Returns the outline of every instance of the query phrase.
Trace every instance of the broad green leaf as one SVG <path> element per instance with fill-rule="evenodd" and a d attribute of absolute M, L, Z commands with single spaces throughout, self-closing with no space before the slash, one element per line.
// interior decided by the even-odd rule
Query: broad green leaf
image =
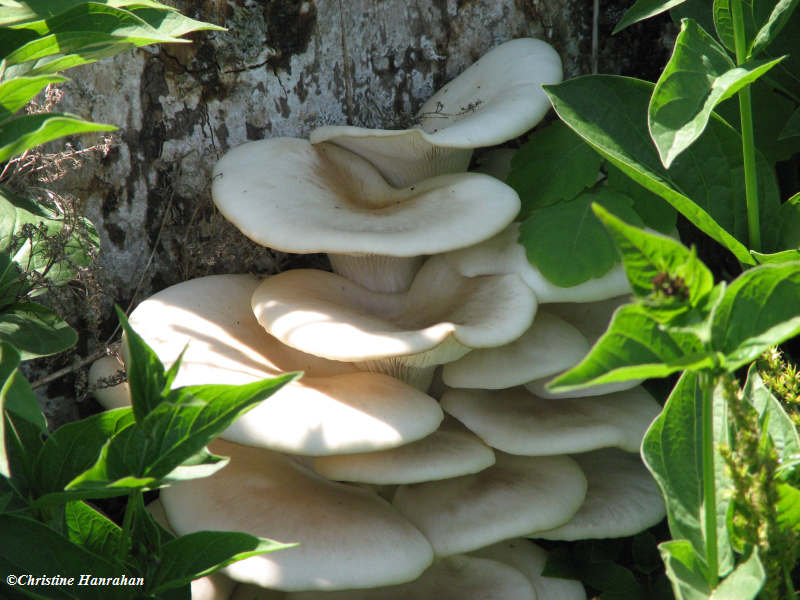
<path fill-rule="evenodd" d="M 88 132 L 117 130 L 115 126 L 89 122 L 65 113 L 40 113 L 14 118 L 0 125 L 0 163 L 27 150 L 50 141 L 63 137 Z"/>
<path fill-rule="evenodd" d="M 648 126 L 664 166 L 668 169 L 675 159 L 699 137 L 705 129 L 714 107 L 765 73 L 782 59 L 756 61 L 737 66 L 719 44 L 692 20 L 688 19 L 682 22 L 681 31 L 676 40 L 673 54 L 655 86 L 648 110 Z"/>
<path fill-rule="evenodd" d="M 162 9 L 146 8 L 131 8 L 132 12 L 162 34 L 174 37 L 179 37 L 195 31 L 204 30 L 225 31 L 225 28 L 212 24 L 192 19 L 185 16 L 176 11 L 166 11 Z"/>
<path fill-rule="evenodd" d="M 149 413 L 161 403 L 167 380 L 164 366 L 157 355 L 131 327 L 123 311 L 117 305 L 116 310 L 124 335 L 123 342 L 127 350 L 126 361 L 126 369 L 128 382 L 134 414 L 138 423 L 142 424 Z"/>
<path fill-rule="evenodd" d="M 39 494 L 51 492 L 61 492 L 68 483 L 78 475 L 95 464 L 106 442 L 120 431 L 134 424 L 134 418 L 131 409 L 126 407 L 93 415 L 82 420 L 63 425 L 47 438 L 36 459 L 36 477 Z"/>
<path fill-rule="evenodd" d="M 21 302 L 4 307 L 0 313 L 0 341 L 5 341 L 14 345 L 20 352 L 23 360 L 57 353 L 67 349 L 74 345 L 77 340 L 77 333 L 57 314 L 44 306 L 30 302 Z"/>
<path fill-rule="evenodd" d="M 773 9 L 768 20 L 759 30 L 749 49 L 748 56 L 756 56 L 766 49 L 769 44 L 775 39 L 784 27 L 792 15 L 798 4 L 798 0 L 778 0 Z M 792 34 L 797 35 L 796 30 Z"/>
<path fill-rule="evenodd" d="M 614 314 L 608 329 L 580 363 L 551 382 L 548 387 L 554 391 L 566 391 L 597 384 L 644 378 L 660 378 L 681 370 L 713 367 L 717 358 L 705 351 L 699 339 L 693 334 L 665 328 L 648 314 L 648 309 L 638 303 L 621 306 Z"/>
<path fill-rule="evenodd" d="M 231 563 L 253 556 L 294 547 L 295 543 L 286 544 L 238 532 L 200 531 L 179 537 L 164 544 L 157 570 L 147 583 L 150 593 L 158 593 L 187 583 L 196 578 L 210 574 Z"/>
<path fill-rule="evenodd" d="M 797 108 L 791 115 L 789 119 L 779 135 L 778 139 L 781 140 L 800 136 L 800 108 Z"/>
<path fill-rule="evenodd" d="M 753 406 L 762 420 L 766 417 L 767 430 L 781 463 L 787 462 L 794 456 L 800 455 L 800 437 L 794 424 L 779 402 L 765 385 L 754 363 L 749 369 L 744 389 L 744 399 Z"/>
<path fill-rule="evenodd" d="M 766 579 L 766 573 L 757 553 L 754 549 L 746 560 L 737 565 L 735 569 L 714 589 L 710 596 L 710 600 L 754 600 L 758 595 Z"/>
<path fill-rule="evenodd" d="M 791 262 L 800 261 L 800 250 L 787 250 L 781 252 L 766 254 L 751 251 L 751 252 L 758 264 L 767 264 L 774 263 L 772 264 Z"/>
<path fill-rule="evenodd" d="M 704 132 L 696 142 L 676 159 L 669 170 L 665 170 L 646 130 L 647 108 L 653 84 L 629 78 L 597 75 L 575 78 L 554 86 L 544 86 L 556 111 L 563 120 L 618 168 L 641 185 L 662 197 L 700 229 L 731 251 L 744 264 L 754 264 L 754 260 L 739 239 L 747 240 L 747 229 L 740 136 L 730 126 L 713 116 Z M 760 154 L 757 161 L 760 190 L 760 205 L 763 240 L 768 251 L 777 243 L 777 212 L 779 205 L 777 186 L 772 169 Z"/>
<path fill-rule="evenodd" d="M 632 199 L 634 210 L 638 213 L 645 225 L 661 233 L 670 234 L 675 231 L 677 222 L 677 211 L 661 197 L 651 192 L 636 182 L 612 164 L 607 162 L 605 168 L 607 175 L 606 184 L 609 190 L 621 193 Z"/>
<path fill-rule="evenodd" d="M 686 0 L 637 0 L 626 12 L 623 17 L 612 32 L 614 34 L 637 22 L 651 17 L 666 11 L 683 3 Z"/>
<path fill-rule="evenodd" d="M 635 295 L 647 298 L 646 303 L 655 308 L 670 311 L 679 311 L 699 306 L 704 298 L 709 294 L 714 286 L 713 275 L 697 257 L 694 253 L 678 242 L 668 237 L 647 232 L 627 224 L 598 205 L 594 205 L 594 212 L 610 232 L 621 253 L 627 276 Z M 675 288 L 675 293 L 670 295 L 657 286 L 658 280 L 665 276 L 671 287 Z"/>
<path fill-rule="evenodd" d="M 21 361 L 19 353 L 13 346 L 3 341 L 0 345 L 0 476 L 10 478 L 11 472 L 6 450 L 5 413 L 13 381 L 19 365 Z"/>
<path fill-rule="evenodd" d="M 23 25 L 12 25 L 12 29 L 23 28 L 28 31 L 36 32 L 41 38 L 51 34 L 86 32 L 94 32 L 103 33 L 123 38 L 151 37 L 158 34 L 156 30 L 140 17 L 129 10 L 100 2 L 86 1 L 75 5 L 54 16 L 28 22 Z M 159 41 L 168 42 L 175 41 L 173 37 L 162 33 Z"/>
<path fill-rule="evenodd" d="M 18 2 L 11 0 L 1 0 L 0 5 L 0 26 L 20 26 L 30 22 L 55 17 L 81 4 L 85 4 L 87 0 L 26 0 Z M 95 3 L 132 10 L 139 8 L 155 8 L 167 11 L 175 11 L 175 8 L 153 0 L 95 0 Z"/>
<path fill-rule="evenodd" d="M 586 188 L 592 187 L 597 180 L 598 172 L 603 161 L 602 157 L 562 122 L 557 121 L 533 133 L 526 144 L 515 153 L 511 162 L 511 171 L 507 181 L 519 194 L 522 205 L 519 218 L 523 219 L 536 209 L 546 207 L 562 200 L 570 200 Z"/>
<path fill-rule="evenodd" d="M 719 39 L 725 47 L 733 53 L 735 53 L 735 48 L 733 18 L 730 4 L 730 0 L 714 0 L 713 7 L 714 26 Z M 744 23 L 745 37 L 746 43 L 754 39 L 758 27 L 754 13 L 753 0 L 739 0 L 742 11 L 741 17 Z"/>
<path fill-rule="evenodd" d="M 641 224 L 641 219 L 631 207 L 630 198 L 602 188 L 595 192 L 585 192 L 576 198 L 533 211 L 520 227 L 519 243 L 525 247 L 528 260 L 537 267 L 549 281 L 562 287 L 570 287 L 604 275 L 619 261 L 619 256 L 611 238 L 591 211 L 591 204 L 596 201 L 632 223 Z"/>
<path fill-rule="evenodd" d="M 781 223 L 780 234 L 781 247 L 786 248 L 792 248 L 796 249 L 800 248 L 800 192 L 791 197 L 781 206 L 780 213 L 780 219 Z"/>
<path fill-rule="evenodd" d="M 34 424 L 6 409 L 4 417 L 5 429 L 5 450 L 12 477 L 10 483 L 20 496 L 24 498 L 32 498 L 36 492 L 34 473 L 36 456 L 43 443 L 41 429 L 39 425 Z M 12 385 L 12 395 L 14 385 L 19 381 L 25 381 L 21 376 L 17 374 Z"/>
<path fill-rule="evenodd" d="M 676 600 L 708 600 L 711 592 L 707 582 L 708 576 L 708 569 L 689 541 L 682 539 L 661 543 L 659 547 L 666 569 L 667 575 L 671 581 L 674 595 Z"/>
<path fill-rule="evenodd" d="M 0 123 L 11 117 L 48 85 L 68 81 L 65 77 L 53 75 L 43 75 L 34 77 L 22 77 L 0 82 Z"/>
<path fill-rule="evenodd" d="M 133 494 L 128 503 L 126 510 L 132 511 L 131 526 L 131 539 L 134 555 L 141 555 L 151 564 L 161 562 L 161 549 L 163 544 L 176 538 L 174 533 L 164 528 L 144 506 L 143 494 Z M 142 564 L 141 566 L 145 571 L 148 564 Z M 161 506 L 162 517 L 166 518 Z"/>
<path fill-rule="evenodd" d="M 800 10 L 794 10 L 785 25 L 782 34 L 773 39 L 770 44 L 763 52 L 763 57 L 789 56 L 772 70 L 767 76 L 771 85 L 783 91 L 793 98 L 796 103 L 800 101 L 800 36 L 795 32 L 800 31 Z M 768 10 L 774 6 L 773 2 L 756 2 L 755 6 L 763 6 Z"/>
<path fill-rule="evenodd" d="M 208 453 L 204 449 L 207 444 L 221 433 L 239 416 L 280 389 L 285 384 L 296 379 L 297 375 L 292 373 L 240 386 L 228 385 L 192 386 L 175 389 L 137 425 L 120 431 L 104 446 L 96 463 L 69 483 L 67 489 L 72 491 L 91 490 L 109 486 L 117 488 L 158 487 L 163 480 L 175 481 L 182 478 L 206 476 L 225 465 L 221 458 Z"/>
<path fill-rule="evenodd" d="M 65 504 L 65 532 L 68 539 L 75 544 L 100 556 L 112 556 L 116 555 L 120 546 L 122 531 L 120 527 L 97 510 L 82 501 L 72 501 Z"/>
<path fill-rule="evenodd" d="M 71 542 L 40 522 L 30 519 L 6 514 L 0 516 L 0 574 L 30 574 L 35 577 L 60 575 L 67 578 L 74 578 L 72 585 L 50 586 L 25 586 L 25 590 L 40 594 L 50 600 L 130 600 L 135 587 L 112 585 L 102 586 L 78 585 L 80 576 L 89 572 L 94 577 L 119 577 L 126 572 L 124 567 Z"/>
<path fill-rule="evenodd" d="M 777 517 L 779 525 L 784 528 L 800 532 L 800 490 L 786 483 L 777 483 L 778 500 L 777 507 Z"/>
<path fill-rule="evenodd" d="M 665 500 L 669 525 L 673 539 L 688 540 L 696 555 L 705 558 L 703 478 L 702 449 L 702 394 L 696 374 L 687 372 L 683 374 L 670 395 L 661 414 L 652 424 L 645 435 L 642 445 L 642 458 L 660 487 Z M 732 563 L 726 525 L 726 517 L 730 487 L 721 456 L 715 451 L 716 500 L 717 512 L 718 559 L 721 573 L 725 571 Z M 726 441 L 725 402 L 721 394 L 715 394 L 713 401 L 715 440 L 719 443 Z"/>
<path fill-rule="evenodd" d="M 731 370 L 754 360 L 766 349 L 800 333 L 800 304 L 797 300 L 800 295 L 800 262 L 761 265 L 745 272 L 730 284 L 712 317 L 711 344 L 714 350 L 725 355 Z"/>
<path fill-rule="evenodd" d="M 9 377 L 5 378 L 6 369 L 18 361 L 19 353 L 17 349 L 6 342 L 0 342 L 0 364 L 4 365 L 0 369 L 4 375 L 0 377 L 0 385 L 3 389 L 4 399 L 4 409 L 8 411 L 15 416 L 26 421 L 34 426 L 44 435 L 48 433 L 46 420 L 39 406 L 34 393 L 25 377 L 17 370 L 11 372 Z"/>

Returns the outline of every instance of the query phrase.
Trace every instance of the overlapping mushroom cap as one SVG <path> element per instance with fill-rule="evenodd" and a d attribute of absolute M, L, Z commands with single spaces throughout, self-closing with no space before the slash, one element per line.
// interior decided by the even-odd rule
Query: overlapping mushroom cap
<path fill-rule="evenodd" d="M 191 280 L 166 289 L 141 303 L 131 314 L 130 323 L 168 366 L 186 346 L 183 362 L 173 386 L 215 383 L 242 384 L 292 371 L 303 371 L 307 374 L 299 381 L 292 383 L 239 418 L 223 435 L 225 439 L 299 454 L 323 455 L 332 453 L 373 451 L 394 447 L 426 436 L 437 428 L 442 418 L 441 410 L 432 398 L 405 384 L 383 374 L 358 372 L 351 364 L 331 361 L 300 352 L 282 344 L 259 326 L 250 308 L 250 299 L 261 280 L 248 275 L 220 275 Z"/>
<path fill-rule="evenodd" d="M 419 528 L 429 540 L 437 557 L 472 551 L 508 538 L 520 536 L 535 530 L 550 529 L 568 521 L 580 507 L 586 495 L 586 479 L 577 463 L 566 456 L 526 457 L 497 452 L 495 465 L 476 474 L 438 481 L 400 486 L 395 495 L 393 502 L 400 512 Z"/>
<path fill-rule="evenodd" d="M 519 198 L 510 187 L 489 176 L 470 173 L 434 177 L 402 189 L 390 186 L 369 162 L 345 149 L 329 144 L 314 146 L 304 139 L 275 138 L 245 144 L 228 152 L 215 166 L 212 195 L 221 213 L 254 242 L 282 251 L 300 253 L 327 252 L 333 255 L 373 255 L 410 258 L 461 248 L 490 237 L 510 223 L 519 210 Z M 408 281 L 386 285 L 378 279 L 373 286 L 368 277 L 363 283 L 372 289 L 391 291 L 403 290 Z"/>
<path fill-rule="evenodd" d="M 444 410 L 457 418 L 489 445 L 508 453 L 531 456 L 578 453 L 610 446 L 618 447 L 630 452 L 638 452 L 643 437 L 648 427 L 661 411 L 658 403 L 641 387 L 608 395 L 571 399 L 541 399 L 521 387 L 496 391 L 476 390 L 452 390 L 445 393 L 441 401 Z"/>
<path fill-rule="evenodd" d="M 631 289 L 621 263 L 602 276 L 571 287 L 560 287 L 546 279 L 539 269 L 528 261 L 524 247 L 518 243 L 519 231 L 519 223 L 513 223 L 497 235 L 480 243 L 461 250 L 452 251 L 446 255 L 450 265 L 464 275 L 470 277 L 481 275 L 517 273 L 534 292 L 540 303 L 563 302 L 572 303 L 591 302 L 614 297 L 629 293 Z"/>
<path fill-rule="evenodd" d="M 432 562 L 432 551 L 424 536 L 383 499 L 365 490 L 328 481 L 279 453 L 217 440 L 209 446 L 210 451 L 230 457 L 230 463 L 211 477 L 184 481 L 162 490 L 161 500 L 171 525 L 181 535 L 200 530 L 242 531 L 285 542 L 298 542 L 300 546 L 239 561 L 225 568 L 226 574 L 238 581 L 281 590 L 332 590 L 393 585 L 417 578 Z"/>
<path fill-rule="evenodd" d="M 612 448 L 607 448 L 573 456 L 586 474 L 588 485 L 586 500 L 575 515 L 564 525 L 550 530 L 530 532 L 529 537 L 556 540 L 574 540 L 631 536 L 659 523 L 666 514 L 664 503 L 655 482 L 643 464 L 639 455 Z"/>
<path fill-rule="evenodd" d="M 350 361 L 408 379 L 406 371 L 410 368 L 432 369 L 436 365 L 460 358 L 472 348 L 492 347 L 511 342 L 522 334 L 532 323 L 537 304 L 532 292 L 514 275 L 465 278 L 449 268 L 440 255 L 428 260 L 418 273 L 407 292 L 391 294 L 373 292 L 335 274 L 316 270 L 291 270 L 266 279 L 253 294 L 252 305 L 256 317 L 266 330 L 286 344 L 307 353 L 335 360 Z M 433 371 L 428 371 L 419 387 L 427 388 Z"/>
<path fill-rule="evenodd" d="M 533 127 L 544 117 L 550 107 L 541 85 L 561 82 L 562 70 L 560 57 L 550 45 L 540 40 L 524 38 L 507 42 L 493 49 L 436 93 L 422 106 L 417 115 L 420 127 L 400 131 L 374 130 L 344 126 L 326 126 L 311 132 L 311 143 L 330 142 L 350 150 L 371 161 L 393 185 L 406 186 L 436 174 L 466 170 L 473 148 L 496 145 L 517 137 Z"/>

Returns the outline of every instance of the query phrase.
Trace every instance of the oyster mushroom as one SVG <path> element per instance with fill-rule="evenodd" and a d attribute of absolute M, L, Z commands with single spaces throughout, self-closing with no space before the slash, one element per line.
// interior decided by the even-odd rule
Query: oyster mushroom
<path fill-rule="evenodd" d="M 326 126 L 314 130 L 310 137 L 312 143 L 329 142 L 348 149 L 373 163 L 389 182 L 401 188 L 435 175 L 466 170 L 473 148 L 497 145 L 521 135 L 537 124 L 551 108 L 541 86 L 561 82 L 562 67 L 560 58 L 553 48 L 542 40 L 523 38 L 509 41 L 493 49 L 436 93 L 417 112 L 418 127 L 399 131 L 373 130 L 347 126 Z"/>
<path fill-rule="evenodd" d="M 406 289 L 421 261 L 420 257 L 465 247 L 492 236 L 512 221 L 519 209 L 519 197 L 510 187 L 489 176 L 469 173 L 435 177 L 401 189 L 390 186 L 369 162 L 345 149 L 329 144 L 313 146 L 307 141 L 293 138 L 275 138 L 242 145 L 228 152 L 215 166 L 212 196 L 220 211 L 248 237 L 257 243 L 287 252 L 301 253 L 328 252 L 334 269 L 372 290 L 392 292 Z"/>
<path fill-rule="evenodd" d="M 503 345 L 516 339 L 531 325 L 536 308 L 536 302 L 532 292 L 514 275 L 466 278 L 449 268 L 441 255 L 428 260 L 418 273 L 407 292 L 391 294 L 373 292 L 336 274 L 315 270 L 291 270 L 266 279 L 253 294 L 252 304 L 257 320 L 270 333 L 286 344 L 304 352 L 329 359 L 352 362 L 367 369 L 391 374 L 422 389 L 428 389 L 435 366 L 460 358 L 471 349 Z"/>
<path fill-rule="evenodd" d="M 225 574 L 237 581 L 285 591 L 349 589 L 392 585 L 415 579 L 432 563 L 432 550 L 422 534 L 383 499 L 365 490 L 328 481 L 279 453 L 217 440 L 208 447 L 212 452 L 230 457 L 230 463 L 212 477 L 182 481 L 161 491 L 161 500 L 171 526 L 181 535 L 200 530 L 244 531 L 259 536 L 300 543 L 295 547 L 238 561 L 224 568 Z"/>
<path fill-rule="evenodd" d="M 171 365 L 185 347 L 182 365 L 173 383 L 174 387 L 213 383 L 242 384 L 292 371 L 306 371 L 304 378 L 290 384 L 242 416 L 223 433 L 224 439 L 296 454 L 322 455 L 339 453 L 373 451 L 395 447 L 424 437 L 435 431 L 444 416 L 434 399 L 384 374 L 360 372 L 350 364 L 326 360 L 299 352 L 282 344 L 259 326 L 250 308 L 251 296 L 261 281 L 249 275 L 218 275 L 188 281 L 168 288 L 141 303 L 131 314 L 130 323 L 166 365 Z"/>

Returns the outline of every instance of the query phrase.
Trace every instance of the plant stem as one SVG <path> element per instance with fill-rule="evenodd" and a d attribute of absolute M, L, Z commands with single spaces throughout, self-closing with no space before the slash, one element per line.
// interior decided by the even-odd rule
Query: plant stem
<path fill-rule="evenodd" d="M 135 508 L 135 496 L 142 493 L 139 491 L 133 491 L 129 493 L 123 520 L 122 533 L 119 552 L 119 558 L 122 563 L 125 563 L 127 558 L 130 544 L 132 521 Z"/>
<path fill-rule="evenodd" d="M 750 248 L 756 251 L 761 251 L 761 245 L 759 215 L 759 201 L 752 113 L 750 86 L 746 86 L 738 92 L 740 116 L 743 156 L 749 244 Z M 734 30 L 734 39 L 737 66 L 743 64 L 746 59 L 746 40 L 741 0 L 731 0 L 730 4 Z"/>
<path fill-rule="evenodd" d="M 709 373 L 701 373 L 699 379 L 702 397 L 702 466 L 703 488 L 704 524 L 706 548 L 706 560 L 709 572 L 709 584 L 712 589 L 716 586 L 719 578 L 718 571 L 717 524 L 717 509 L 714 458 L 713 399 L 713 379 Z"/>

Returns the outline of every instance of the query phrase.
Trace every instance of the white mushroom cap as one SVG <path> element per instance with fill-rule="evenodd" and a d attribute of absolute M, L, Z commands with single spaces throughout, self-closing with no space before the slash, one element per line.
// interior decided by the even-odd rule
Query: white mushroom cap
<path fill-rule="evenodd" d="M 128 383 L 124 380 L 114 384 L 125 371 L 124 363 L 116 356 L 109 355 L 96 360 L 89 369 L 88 382 L 94 396 L 103 407 L 109 410 L 130 405 L 130 391 Z"/>
<path fill-rule="evenodd" d="M 613 445 L 631 452 L 638 452 L 644 433 L 660 412 L 660 405 L 641 387 L 613 394 L 588 398 L 550 400 L 537 397 L 522 387 L 496 391 L 472 390 L 453 390 L 446 392 L 442 399 L 442 409 L 457 418 L 489 445 L 507 453 L 534 456 L 584 452 Z"/>
<path fill-rule="evenodd" d="M 630 295 L 625 295 L 599 301 L 580 303 L 556 303 L 548 305 L 548 310 L 559 316 L 573 325 L 588 339 L 590 344 L 594 344 L 606 330 L 615 310 L 630 301 Z M 525 387 L 533 394 L 542 398 L 554 399 L 567 398 L 578 398 L 612 394 L 633 388 L 641 384 L 642 380 L 638 379 L 599 385 L 563 392 L 554 393 L 547 389 L 547 384 L 562 373 L 556 373 L 549 376 L 525 383 Z"/>
<path fill-rule="evenodd" d="M 184 282 L 162 291 L 140 304 L 130 316 L 131 325 L 165 363 L 170 366 L 188 343 L 182 364 L 173 386 L 214 383 L 237 384 L 249 383 L 289 371 L 302 370 L 307 374 L 300 380 L 289 384 L 234 422 L 223 435 L 226 439 L 298 454 L 324 455 L 329 453 L 374 451 L 389 448 L 422 438 L 436 430 L 444 415 L 432 398 L 401 382 L 381 374 L 357 372 L 351 364 L 331 361 L 305 354 L 282 344 L 261 328 L 252 313 L 249 300 L 261 281 L 248 275 L 218 275 Z"/>
<path fill-rule="evenodd" d="M 214 201 L 222 213 L 248 237 L 257 243 L 288 252 L 304 253 L 373 254 L 402 257 L 439 253 L 473 244 L 492 236 L 513 220 L 519 209 L 519 198 L 512 188 L 489 176 L 473 173 L 438 176 L 402 189 L 394 188 L 364 159 L 342 148 L 329 144 L 314 146 L 304 139 L 275 138 L 241 145 L 229 151 L 215 166 L 212 190 Z"/>
<path fill-rule="evenodd" d="M 191 600 L 229 600 L 235 586 L 236 582 L 220 572 L 215 572 L 210 575 L 198 578 L 191 582 Z M 160 500 L 156 499 L 148 504 L 145 508 L 156 522 L 164 528 L 174 534 L 175 533 L 169 524 L 166 514 Z"/>
<path fill-rule="evenodd" d="M 225 567 L 226 574 L 238 581 L 286 591 L 347 589 L 397 584 L 417 578 L 432 562 L 431 548 L 422 535 L 383 499 L 365 490 L 328 481 L 278 453 L 217 440 L 210 445 L 212 452 L 231 457 L 230 463 L 211 477 L 184 481 L 162 490 L 161 499 L 172 527 L 181 535 L 200 530 L 246 531 L 251 534 L 287 542 L 299 542 L 299 546 L 246 559 Z"/>
<path fill-rule="evenodd" d="M 469 277 L 483 275 L 517 273 L 534 292 L 540 303 L 569 302 L 593 302 L 629 293 L 631 289 L 622 264 L 618 264 L 600 278 L 595 278 L 571 287 L 560 287 L 547 280 L 538 268 L 528 261 L 524 247 L 518 243 L 519 231 L 519 223 L 513 223 L 499 234 L 485 241 L 470 247 L 450 252 L 446 255 L 449 263 L 462 274 Z"/>
<path fill-rule="evenodd" d="M 419 127 L 400 131 L 374 130 L 343 126 L 326 126 L 311 132 L 311 143 L 330 142 L 348 149 L 371 161 L 393 185 L 405 186 L 436 174 L 466 170 L 471 153 L 469 149 L 496 145 L 517 137 L 536 125 L 551 108 L 541 85 L 561 82 L 562 68 L 560 57 L 550 45 L 541 40 L 526 38 L 509 41 L 493 49 L 436 93 L 418 111 Z"/>
<path fill-rule="evenodd" d="M 506 564 L 522 572 L 532 584 L 539 600 L 586 600 L 586 594 L 582 584 L 575 580 L 541 576 L 547 561 L 547 552 L 529 539 L 521 538 L 514 538 L 474 551 L 469 555 L 494 560 Z"/>
<path fill-rule="evenodd" d="M 528 535 L 535 538 L 571 541 L 581 539 L 624 537 L 634 535 L 660 522 L 666 514 L 664 503 L 654 480 L 643 464 L 638 454 L 632 454 L 609 448 L 572 456 L 585 472 L 588 482 L 588 490 L 585 502 L 571 520 L 560 527 L 544 531 L 534 531 Z"/>
<path fill-rule="evenodd" d="M 398 488 L 392 504 L 422 531 L 431 543 L 437 556 L 446 556 L 472 550 L 538 529 L 550 529 L 569 520 L 583 502 L 586 492 L 586 480 L 577 464 L 567 456 L 524 457 L 497 452 L 495 465 L 476 474 L 438 481 L 402 486 Z M 530 525 L 533 523 L 552 523 L 552 526 Z"/>
<path fill-rule="evenodd" d="M 472 433 L 462 427 L 455 428 L 440 429 L 423 439 L 395 448 L 378 452 L 320 457 L 314 460 L 313 467 L 316 472 L 332 480 L 380 484 L 407 484 L 451 478 L 478 472 L 494 464 L 495 456 L 491 449 Z"/>
<path fill-rule="evenodd" d="M 590 347 L 585 337 L 572 324 L 543 310 L 537 310 L 533 325 L 519 338 L 510 343 L 499 347 L 475 350 L 456 361 L 443 365 L 443 382 L 451 387 L 459 388 L 501 389 L 519 385 L 534 379 L 551 376 L 575 365 L 585 356 Z"/>
<path fill-rule="evenodd" d="M 335 274 L 314 270 L 294 270 L 285 272 L 265 280 L 253 294 L 252 305 L 257 319 L 267 331 L 286 344 L 308 353 L 335 360 L 356 362 L 372 370 L 383 369 L 408 381 L 405 371 L 410 368 L 430 369 L 423 386 L 429 385 L 433 366 L 460 358 L 472 348 L 499 346 L 513 341 L 531 325 L 536 308 L 535 297 L 516 275 L 464 278 L 448 267 L 440 255 L 428 260 L 418 273 L 408 292 L 392 294 L 372 292 Z"/>
<path fill-rule="evenodd" d="M 287 600 L 465 600 L 485 600 L 489 599 L 516 600 L 537 600 L 537 596 L 531 584 L 524 575 L 514 568 L 495 560 L 464 555 L 455 555 L 437 561 L 415 581 L 396 586 L 364 590 L 350 590 L 331 593 L 319 592 L 304 592 L 287 595 Z"/>

